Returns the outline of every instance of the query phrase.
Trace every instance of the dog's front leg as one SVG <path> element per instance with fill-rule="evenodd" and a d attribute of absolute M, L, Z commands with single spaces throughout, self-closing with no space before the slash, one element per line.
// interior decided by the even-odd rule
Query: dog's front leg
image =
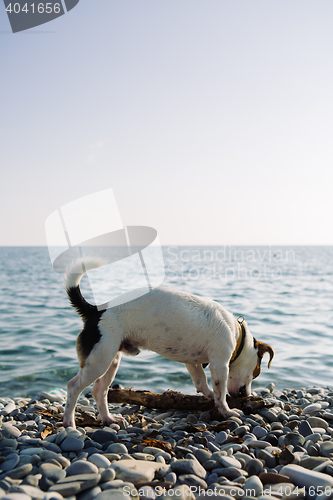
<path fill-rule="evenodd" d="M 206 375 L 203 368 L 201 364 L 185 364 L 185 365 L 189 372 L 198 393 L 201 392 L 205 396 L 210 399 L 214 399 L 214 395 L 213 391 L 209 388 Z"/>
<path fill-rule="evenodd" d="M 210 361 L 210 369 L 211 373 L 215 404 L 221 414 L 226 418 L 233 416 L 239 417 L 240 413 L 236 410 L 231 410 L 228 405 L 226 399 L 228 376 L 229 378 L 229 369 L 228 365 L 223 365 L 218 362 Z"/>

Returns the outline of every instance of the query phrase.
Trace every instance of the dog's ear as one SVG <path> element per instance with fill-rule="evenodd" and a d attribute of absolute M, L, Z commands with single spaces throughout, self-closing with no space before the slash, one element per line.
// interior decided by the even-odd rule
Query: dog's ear
<path fill-rule="evenodd" d="M 257 360 L 257 364 L 253 372 L 253 379 L 257 378 L 259 375 L 261 371 L 261 362 L 263 355 L 267 352 L 269 353 L 270 357 L 268 364 L 268 368 L 270 368 L 272 359 L 273 359 L 274 355 L 274 351 L 271 346 L 265 343 L 258 341 L 254 338 L 254 348 L 258 350 L 257 354 L 258 358 Z"/>
<path fill-rule="evenodd" d="M 274 352 L 273 348 L 269 345 L 265 343 L 258 341 L 256 341 L 256 346 L 258 350 L 258 356 L 260 360 L 261 360 L 265 353 L 268 352 L 270 356 L 270 358 L 268 364 L 268 368 L 270 368 L 272 360 L 274 356 Z"/>

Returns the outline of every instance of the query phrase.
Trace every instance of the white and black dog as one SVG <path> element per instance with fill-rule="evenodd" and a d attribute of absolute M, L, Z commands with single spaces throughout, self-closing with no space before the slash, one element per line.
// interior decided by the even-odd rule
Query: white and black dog
<path fill-rule="evenodd" d="M 251 334 L 245 321 L 239 321 L 219 304 L 210 299 L 163 287 L 156 288 L 139 298 L 119 306 L 100 311 L 84 299 L 80 291 L 79 284 L 84 272 L 80 274 L 68 274 L 65 285 L 71 303 L 80 315 L 84 323 L 84 327 L 77 339 L 77 351 L 80 362 L 80 371 L 67 385 L 67 401 L 63 420 L 64 426 L 75 427 L 74 412 L 78 397 L 87 386 L 94 383 L 92 393 L 104 424 L 114 423 L 122 417 L 111 416 L 108 410 L 107 396 L 109 387 L 115 377 L 122 354 L 137 355 L 141 349 L 151 350 L 168 359 L 184 363 L 189 371 L 198 392 L 202 392 L 206 397 L 215 400 L 215 404 L 224 417 L 238 416 L 237 410 L 230 410 L 226 400 L 227 390 L 231 396 L 249 396 L 251 392 L 251 381 L 260 374 L 260 366 L 263 355 L 268 352 L 270 357 L 268 368 L 275 353 L 270 345 L 255 340 Z M 214 391 L 209 388 L 202 364 L 209 364 Z"/>

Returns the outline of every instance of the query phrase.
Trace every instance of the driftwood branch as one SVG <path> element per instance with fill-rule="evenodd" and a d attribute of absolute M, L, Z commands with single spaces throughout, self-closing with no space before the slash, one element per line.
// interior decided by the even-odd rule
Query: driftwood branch
<path fill-rule="evenodd" d="M 208 399 L 204 396 L 188 395 L 172 391 L 167 391 L 163 393 L 153 393 L 149 391 L 125 389 L 110 389 L 108 393 L 108 403 L 122 403 L 140 405 L 150 408 L 166 410 L 174 409 L 188 411 L 206 411 L 213 410 L 215 418 L 215 414 L 221 418 L 216 409 L 213 401 Z M 251 396 L 246 398 L 232 398 L 227 395 L 227 401 L 230 407 L 242 410 L 245 414 L 254 413 L 261 408 L 274 406 L 272 404 L 267 404 L 263 398 Z"/>

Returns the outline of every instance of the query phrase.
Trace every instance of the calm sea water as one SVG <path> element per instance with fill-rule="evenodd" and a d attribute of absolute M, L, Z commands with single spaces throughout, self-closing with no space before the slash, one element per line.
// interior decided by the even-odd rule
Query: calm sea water
<path fill-rule="evenodd" d="M 236 315 L 244 315 L 254 336 L 274 346 L 275 354 L 271 369 L 267 370 L 267 358 L 263 362 L 261 375 L 253 384 L 254 388 L 274 382 L 278 388 L 298 388 L 310 385 L 333 386 L 333 247 L 163 247 L 166 270 L 164 285 L 215 299 Z M 0 396 L 32 396 L 43 390 L 58 388 L 65 389 L 67 381 L 77 373 L 78 365 L 75 348 L 76 337 L 81 327 L 81 320 L 69 305 L 62 283 L 62 276 L 52 270 L 47 247 L 0 247 Z M 184 365 L 164 359 L 153 353 L 144 352 L 134 358 L 123 357 L 116 381 L 127 387 L 157 391 L 172 389 L 194 394 L 195 390 Z M 114 292 L 123 285 L 116 279 Z M 84 279 L 81 288 L 86 291 Z"/>

